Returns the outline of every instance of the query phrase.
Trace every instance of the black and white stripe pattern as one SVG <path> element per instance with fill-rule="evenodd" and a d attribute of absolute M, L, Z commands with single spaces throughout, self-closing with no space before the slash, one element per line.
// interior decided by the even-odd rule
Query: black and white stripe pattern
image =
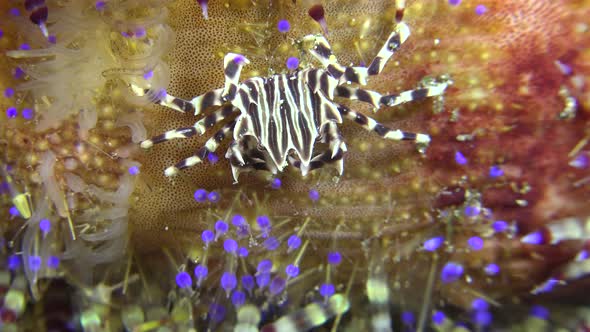
<path fill-rule="evenodd" d="M 215 151 L 221 142 L 233 131 L 233 139 L 225 156 L 229 160 L 235 182 L 241 172 L 252 170 L 265 170 L 274 173 L 281 172 L 288 163 L 299 168 L 304 176 L 310 171 L 328 165 L 333 165 L 342 175 L 344 155 L 347 149 L 337 127 L 345 117 L 389 140 L 411 140 L 424 144 L 430 143 L 429 135 L 412 133 L 391 129 L 364 115 L 335 102 L 334 96 L 369 103 L 376 109 L 383 105 L 392 106 L 428 97 L 441 95 L 450 83 L 449 79 L 433 80 L 415 90 L 405 91 L 398 94 L 384 95 L 374 91 L 348 86 L 351 82 L 365 86 L 368 76 L 379 74 L 391 56 L 409 36 L 409 29 L 403 21 L 397 25 L 369 67 L 349 66 L 340 65 L 326 38 L 320 35 L 311 35 L 303 38 L 303 43 L 312 43 L 309 53 L 322 64 L 323 68 L 308 68 L 287 74 L 251 78 L 243 82 L 239 81 L 242 67 L 250 61 L 240 54 L 228 53 L 224 59 L 225 84 L 223 88 L 210 91 L 189 101 L 169 95 L 163 90 L 158 91 L 142 88 L 132 83 L 131 87 L 138 96 L 146 96 L 153 102 L 184 113 L 193 112 L 196 116 L 214 105 L 223 107 L 198 120 L 193 126 L 171 130 L 140 143 L 143 148 L 149 148 L 155 144 L 179 138 L 187 138 L 203 133 L 214 125 L 236 113 L 237 117 L 218 131 L 196 154 L 165 170 L 166 177 L 174 175 L 180 170 L 201 163 L 208 153 Z M 329 148 L 314 155 L 314 144 L 319 141 L 328 144 Z"/>
<path fill-rule="evenodd" d="M 380 73 L 383 69 L 385 65 L 390 58 L 399 48 L 407 39 L 410 34 L 409 27 L 405 23 L 401 22 L 396 26 L 396 28 L 389 36 L 387 41 L 380 50 L 377 55 L 371 63 L 368 68 L 368 75 L 376 75 Z"/>
<path fill-rule="evenodd" d="M 232 102 L 241 112 L 234 131 L 234 140 L 238 140 L 245 136 L 249 135 L 257 138 L 259 144 L 265 148 L 277 171 L 281 171 L 286 165 L 286 159 L 289 151 L 294 150 L 301 164 L 302 169 L 307 169 L 312 156 L 312 152 L 314 144 L 319 135 L 319 130 L 325 123 L 332 122 L 341 123 L 342 119 L 335 104 L 328 99 L 325 94 L 332 95 L 337 83 L 335 79 L 323 70 L 307 69 L 287 75 L 277 75 L 267 78 L 256 78 L 250 79 L 241 84 L 236 99 Z"/>

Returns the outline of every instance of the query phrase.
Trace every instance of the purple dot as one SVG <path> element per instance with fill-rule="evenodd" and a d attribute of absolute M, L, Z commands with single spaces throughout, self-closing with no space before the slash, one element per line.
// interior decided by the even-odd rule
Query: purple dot
<path fill-rule="evenodd" d="M 228 272 L 224 272 L 221 278 L 220 283 L 221 287 L 229 294 L 230 291 L 234 289 L 237 285 L 237 280 L 235 274 Z"/>
<path fill-rule="evenodd" d="M 318 191 L 317 191 L 313 189 L 309 191 L 309 197 L 313 202 L 318 201 L 320 196 Z"/>
<path fill-rule="evenodd" d="M 210 230 L 204 230 L 202 233 L 201 237 L 206 246 L 208 246 L 215 238 L 215 234 Z"/>
<path fill-rule="evenodd" d="M 471 248 L 473 250 L 477 251 L 482 249 L 484 245 L 484 241 L 482 238 L 475 236 L 468 239 L 468 244 Z"/>
<path fill-rule="evenodd" d="M 263 216 L 258 216 L 256 220 L 260 228 L 264 230 L 265 229 L 270 229 L 271 225 L 271 223 L 269 217 L 265 215 L 261 215 Z"/>
<path fill-rule="evenodd" d="M 153 70 L 150 70 L 148 71 L 143 74 L 143 78 L 146 80 L 150 80 L 153 76 Z"/>
<path fill-rule="evenodd" d="M 226 233 L 229 229 L 229 225 L 225 222 L 222 220 L 218 220 L 215 224 L 216 237 L 217 237 Z"/>
<path fill-rule="evenodd" d="M 278 277 L 274 277 L 270 283 L 269 288 L 271 295 L 276 295 L 280 293 L 284 290 L 286 283 L 285 279 L 282 278 L 277 276 Z"/>
<path fill-rule="evenodd" d="M 337 252 L 329 252 L 327 256 L 328 260 L 328 263 L 332 265 L 337 265 L 341 263 L 342 259 L 342 257 L 340 253 L 336 251 Z"/>
<path fill-rule="evenodd" d="M 471 206 L 469 205 L 464 208 L 464 215 L 467 217 L 474 217 L 480 214 L 480 208 L 476 206 Z"/>
<path fill-rule="evenodd" d="M 442 268 L 441 273 L 441 279 L 443 283 L 451 283 L 456 281 L 460 278 L 464 271 L 464 270 L 463 266 L 457 263 L 451 262 L 449 262 Z"/>
<path fill-rule="evenodd" d="M 211 164 L 215 164 L 219 161 L 219 157 L 214 153 L 213 152 L 209 152 L 207 155 L 208 160 Z"/>
<path fill-rule="evenodd" d="M 96 1 L 95 6 L 96 10 L 102 11 L 102 9 L 103 11 L 106 5 L 106 2 L 104 1 Z"/>
<path fill-rule="evenodd" d="M 207 198 L 210 202 L 215 203 L 217 203 L 220 199 L 220 195 L 216 191 L 212 191 L 208 194 Z"/>
<path fill-rule="evenodd" d="M 486 265 L 484 269 L 484 272 L 488 275 L 493 276 L 498 274 L 500 270 L 499 266 L 497 264 L 491 263 L 487 265 Z"/>
<path fill-rule="evenodd" d="M 16 118 L 18 116 L 18 112 L 16 108 L 17 107 L 8 107 L 6 111 L 6 116 L 9 118 Z"/>
<path fill-rule="evenodd" d="M 238 247 L 238 243 L 233 239 L 229 238 L 224 241 L 224 250 L 229 253 L 232 254 L 236 254 Z"/>
<path fill-rule="evenodd" d="M 192 279 L 189 273 L 182 271 L 177 274 L 175 279 L 176 283 L 179 288 L 188 288 L 190 287 L 192 283 Z"/>
<path fill-rule="evenodd" d="M 286 67 L 290 70 L 294 70 L 298 68 L 299 64 L 299 59 L 296 57 L 289 57 L 286 62 Z"/>
<path fill-rule="evenodd" d="M 299 270 L 298 266 L 292 265 L 294 264 L 290 264 L 286 267 L 285 271 L 287 276 L 291 278 L 293 278 L 299 275 Z"/>
<path fill-rule="evenodd" d="M 41 267 L 41 265 L 42 261 L 40 256 L 34 255 L 33 256 L 29 256 L 28 261 L 28 265 L 30 270 L 34 272 L 38 271 Z"/>
<path fill-rule="evenodd" d="M 194 274 L 197 279 L 198 284 L 200 284 L 201 281 L 206 278 L 208 274 L 208 270 L 207 266 L 200 264 L 199 264 L 195 267 L 194 272 Z"/>
<path fill-rule="evenodd" d="M 525 236 L 521 239 L 521 242 L 524 243 L 534 245 L 539 245 L 543 243 L 544 239 L 543 234 L 539 231 L 535 231 L 537 232 L 530 233 Z"/>
<path fill-rule="evenodd" d="M 243 305 L 245 303 L 246 299 L 246 294 L 243 292 L 239 290 L 237 290 L 233 292 L 231 299 L 232 303 L 235 307 L 239 307 Z"/>
<path fill-rule="evenodd" d="M 569 166 L 576 168 L 581 169 L 587 168 L 589 163 L 588 157 L 586 153 L 582 153 L 582 154 L 577 155 L 574 159 L 569 162 Z"/>
<path fill-rule="evenodd" d="M 238 256 L 241 257 L 247 257 L 249 253 L 247 248 L 243 247 L 240 247 L 238 250 Z"/>
<path fill-rule="evenodd" d="M 254 287 L 254 277 L 250 275 L 245 275 L 241 277 L 241 279 L 242 287 L 248 291 L 249 293 Z"/>
<path fill-rule="evenodd" d="M 270 281 L 270 274 L 266 273 L 267 274 L 260 274 L 256 276 L 256 283 L 260 289 L 262 289 L 268 285 Z"/>
<path fill-rule="evenodd" d="M 533 294 L 537 294 L 542 293 L 549 292 L 554 289 L 555 286 L 560 284 L 560 281 L 556 279 L 550 278 L 534 290 Z"/>
<path fill-rule="evenodd" d="M 267 238 L 271 229 L 270 223 L 270 219 L 266 216 L 260 216 L 258 217 L 257 218 L 257 222 L 262 233 L 261 235 L 263 238 Z"/>
<path fill-rule="evenodd" d="M 11 8 L 9 11 L 10 14 L 14 16 L 20 16 L 20 12 L 18 8 Z"/>
<path fill-rule="evenodd" d="M 280 241 L 275 237 L 272 236 L 268 238 L 263 242 L 264 247 L 268 250 L 272 251 L 277 249 L 280 245 Z"/>
<path fill-rule="evenodd" d="M 459 5 L 461 2 L 461 0 L 450 0 L 448 1 L 450 5 L 455 6 Z"/>
<path fill-rule="evenodd" d="M 9 192 L 10 189 L 10 185 L 5 181 L 1 182 L 0 183 L 0 194 Z"/>
<path fill-rule="evenodd" d="M 4 35 L 4 32 L 1 28 L 0 30 L 0 37 L 1 39 Z"/>
<path fill-rule="evenodd" d="M 270 273 L 273 265 L 272 261 L 268 259 L 265 259 L 260 261 L 257 267 L 257 274 L 263 274 Z"/>
<path fill-rule="evenodd" d="M 286 20 L 280 20 L 277 25 L 279 32 L 284 33 L 288 32 L 290 29 L 290 23 Z"/>
<path fill-rule="evenodd" d="M 121 31 L 121 35 L 126 38 L 129 38 L 133 35 L 130 32 L 126 31 Z"/>
<path fill-rule="evenodd" d="M 8 258 L 8 269 L 13 270 L 15 270 L 19 268 L 21 263 L 20 258 L 19 256 L 15 255 L 10 255 Z"/>
<path fill-rule="evenodd" d="M 531 307 L 530 311 L 530 315 L 544 320 L 548 319 L 549 315 L 549 313 L 548 309 L 542 306 L 538 305 L 535 305 Z"/>
<path fill-rule="evenodd" d="M 46 219 L 41 219 L 39 223 L 39 227 L 43 233 L 45 235 L 49 232 L 51 228 L 51 224 L 50 220 Z"/>
<path fill-rule="evenodd" d="M 15 206 L 13 206 L 9 208 L 9 213 L 12 217 L 16 217 L 20 216 L 20 214 L 18 210 Z"/>
<path fill-rule="evenodd" d="M 25 72 L 24 71 L 21 67 L 15 67 L 14 71 L 13 69 L 13 74 L 14 78 L 18 79 L 22 79 L 20 78 L 24 77 Z M 1 38 L 1 34 L 0 36 Z"/>
<path fill-rule="evenodd" d="M 436 325 L 440 325 L 443 324 L 446 318 L 445 314 L 443 312 L 439 311 L 435 311 L 432 316 L 432 320 Z"/>
<path fill-rule="evenodd" d="M 247 237 L 249 234 L 249 226 L 248 224 L 244 224 L 237 227 L 237 229 L 236 234 L 237 232 L 238 238 L 240 238 Z"/>
<path fill-rule="evenodd" d="M 489 176 L 492 178 L 497 178 L 503 176 L 504 173 L 501 167 L 500 169 L 500 166 L 493 165 L 495 166 L 491 166 L 489 170 Z"/>
<path fill-rule="evenodd" d="M 56 44 L 57 42 L 57 37 L 54 35 L 49 35 L 48 38 L 48 42 L 52 44 Z"/>
<path fill-rule="evenodd" d="M 288 247 L 288 251 L 294 250 L 300 247 L 301 243 L 302 242 L 300 237 L 295 234 L 289 237 L 287 243 Z"/>
<path fill-rule="evenodd" d="M 487 7 L 485 5 L 479 4 L 481 5 L 477 5 L 475 9 L 475 13 L 478 15 L 482 15 L 487 12 Z"/>
<path fill-rule="evenodd" d="M 233 61 L 237 64 L 239 65 L 243 65 L 245 63 L 246 59 L 243 55 L 238 54 L 238 56 L 237 54 Z"/>
<path fill-rule="evenodd" d="M 411 326 L 414 324 L 415 320 L 414 314 L 412 312 L 408 311 L 404 311 L 402 314 L 402 322 L 406 325 Z"/>
<path fill-rule="evenodd" d="M 209 309 L 209 316 L 211 320 L 217 323 L 222 322 L 224 319 L 226 314 L 226 310 L 224 306 L 220 304 L 214 303 L 212 303 Z"/>
<path fill-rule="evenodd" d="M 24 50 L 31 50 L 31 48 L 29 44 L 25 43 L 21 44 L 19 47 L 19 49 Z"/>
<path fill-rule="evenodd" d="M 276 178 L 274 178 L 271 182 L 271 188 L 274 189 L 280 189 L 281 185 L 282 184 L 280 179 Z"/>
<path fill-rule="evenodd" d="M 333 284 L 329 283 L 324 283 L 326 284 L 322 284 L 319 289 L 319 293 L 324 297 L 328 297 L 332 296 L 335 292 L 335 288 Z"/>
<path fill-rule="evenodd" d="M 508 227 L 508 223 L 507 222 L 502 220 L 497 220 L 499 221 L 495 221 L 492 225 L 493 230 L 498 233 L 504 232 Z"/>
<path fill-rule="evenodd" d="M 482 310 L 484 311 L 476 311 L 473 316 L 473 319 L 476 325 L 482 326 L 486 326 L 490 324 L 492 320 L 492 316 L 490 312 L 488 311 Z"/>
<path fill-rule="evenodd" d="M 480 298 L 477 298 L 473 300 L 471 304 L 471 308 L 476 311 L 484 311 L 488 310 L 489 306 L 489 304 L 484 299 Z"/>
<path fill-rule="evenodd" d="M 135 175 L 139 174 L 140 170 L 139 172 L 139 167 L 137 166 L 133 166 L 129 167 L 128 171 L 130 175 Z"/>
<path fill-rule="evenodd" d="M 237 227 L 238 226 L 240 226 L 246 224 L 246 219 L 241 215 L 234 215 L 232 218 L 232 224 Z"/>
<path fill-rule="evenodd" d="M 29 120 L 33 119 L 34 115 L 34 111 L 30 108 L 24 108 L 22 111 L 22 117 L 27 120 Z"/>
<path fill-rule="evenodd" d="M 194 198 L 197 202 L 201 203 L 206 201 L 208 192 L 204 189 L 197 189 L 194 193 Z"/>
<path fill-rule="evenodd" d="M 437 236 L 439 237 L 434 237 L 429 239 L 424 242 L 424 249 L 428 251 L 434 251 L 438 249 L 443 243 L 444 241 L 444 237 L 442 236 Z"/>
<path fill-rule="evenodd" d="M 146 32 L 145 28 L 141 27 L 139 27 L 135 29 L 134 33 L 136 38 L 142 38 L 146 36 Z"/>
<path fill-rule="evenodd" d="M 464 165 L 468 162 L 464 155 L 459 151 L 456 151 L 455 154 L 455 162 L 459 165 Z"/>
<path fill-rule="evenodd" d="M 4 96 L 7 98 L 10 98 L 14 96 L 15 92 L 13 88 L 9 87 L 7 88 L 6 88 L 4 92 Z"/>
<path fill-rule="evenodd" d="M 54 256 L 49 256 L 48 258 L 47 265 L 49 268 L 56 269 L 58 268 L 60 263 L 60 259 L 58 257 Z"/>

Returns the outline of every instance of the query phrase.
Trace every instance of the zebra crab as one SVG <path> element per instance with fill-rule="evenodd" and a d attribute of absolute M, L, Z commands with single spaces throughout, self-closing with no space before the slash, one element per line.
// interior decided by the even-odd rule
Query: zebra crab
<path fill-rule="evenodd" d="M 239 54 L 229 53 L 224 56 L 225 87 L 207 92 L 189 101 L 172 96 L 162 91 L 158 92 L 131 85 L 132 90 L 139 96 L 147 95 L 153 102 L 181 112 L 193 112 L 196 117 L 211 106 L 220 106 L 217 110 L 203 117 L 190 127 L 174 129 L 142 142 L 141 147 L 147 149 L 156 144 L 179 138 L 188 138 L 197 134 L 202 135 L 211 127 L 234 114 L 240 114 L 220 129 L 193 155 L 166 169 L 165 176 L 174 176 L 181 170 L 201 163 L 209 153 L 213 153 L 227 136 L 234 135 L 225 157 L 229 160 L 236 183 L 241 172 L 253 170 L 266 170 L 275 174 L 282 171 L 288 164 L 299 168 L 304 176 L 310 171 L 332 163 L 341 175 L 343 171 L 343 157 L 348 149 L 337 127 L 345 117 L 386 139 L 415 141 L 420 144 L 428 144 L 431 138 L 426 134 L 406 132 L 386 127 L 375 120 L 334 101 L 334 96 L 369 103 L 376 109 L 383 105 L 394 106 L 404 103 L 442 95 L 451 81 L 446 77 L 431 80 L 416 89 L 402 92 L 398 94 L 385 95 L 358 87 L 366 85 L 368 77 L 380 73 L 389 59 L 409 36 L 409 27 L 403 22 L 399 22 L 369 66 L 344 66 L 339 63 L 324 35 L 308 35 L 303 38 L 303 42 L 314 44 L 308 52 L 320 62 L 323 68 L 307 68 L 268 77 L 253 77 L 239 83 L 240 72 L 243 66 L 249 64 L 249 60 Z M 327 149 L 317 154 L 312 154 L 316 142 L 327 143 Z"/>

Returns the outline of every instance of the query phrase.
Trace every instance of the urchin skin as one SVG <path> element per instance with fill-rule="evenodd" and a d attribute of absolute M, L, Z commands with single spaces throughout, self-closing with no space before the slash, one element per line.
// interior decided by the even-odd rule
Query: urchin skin
<path fill-rule="evenodd" d="M 337 184 L 321 181 L 317 185 L 326 201 L 330 201 L 332 206 L 323 205 L 315 206 L 297 197 L 306 195 L 311 183 L 329 177 L 319 175 L 303 180 L 298 173 L 285 172 L 282 177 L 283 189 L 288 198 L 271 194 L 264 208 L 281 215 L 300 213 L 318 218 L 318 229 L 309 232 L 320 238 L 329 236 L 321 228 L 334 229 L 330 225 L 341 222 L 347 230 L 334 233 L 343 238 L 363 238 L 368 236 L 361 225 L 372 225 L 375 219 L 388 220 L 395 215 L 390 205 L 393 188 L 400 188 L 400 196 L 395 198 L 396 215 L 403 215 L 403 211 L 415 211 L 428 210 L 429 202 L 436 201 L 436 193 L 446 186 L 459 181 L 462 172 L 454 168 L 451 149 L 460 149 L 456 136 L 474 130 L 467 126 L 472 118 L 495 127 L 509 118 L 488 116 L 486 112 L 471 112 L 467 110 L 460 113 L 464 121 L 450 122 L 448 114 L 435 115 L 433 119 L 419 112 L 409 117 L 379 114 L 380 119 L 388 118 L 407 130 L 430 132 L 434 138 L 424 163 L 418 162 L 416 156 L 412 156 L 409 147 L 395 146 L 385 149 L 376 138 L 350 126 L 344 126 L 343 133 L 356 148 L 350 149 L 346 160 L 348 172 Z M 448 37 L 449 43 L 442 43 L 456 54 L 470 39 L 452 33 L 453 22 L 438 16 L 437 10 L 448 10 L 443 2 L 424 7 L 419 18 L 407 16 L 412 26 L 426 25 L 428 31 L 414 36 L 407 51 L 401 50 L 397 59 L 401 65 L 397 68 L 388 70 L 371 82 L 372 89 L 380 91 L 391 91 L 392 82 L 416 82 L 426 73 L 450 73 L 456 79 L 452 72 L 457 65 L 438 61 L 428 62 L 423 60 L 431 50 L 431 40 L 443 35 Z M 185 178 L 198 179 L 200 186 L 214 188 L 231 188 L 232 182 L 226 172 L 215 169 L 229 166 L 223 162 L 214 166 L 204 164 L 201 170 L 192 169 L 175 181 L 175 203 L 180 207 L 177 211 L 178 218 L 172 220 L 159 213 L 160 217 L 175 225 L 177 235 L 192 229 L 191 223 L 185 222 L 189 217 L 199 218 L 199 211 L 189 209 L 193 204 L 190 200 L 191 190 L 185 187 Z M 527 207 L 522 210 L 510 208 L 519 197 L 533 197 L 534 191 L 527 194 L 517 194 L 508 189 L 502 196 L 499 189 L 490 188 L 483 192 L 484 200 L 495 206 L 494 211 L 501 219 L 503 215 L 508 219 L 526 213 Z M 167 183 L 161 175 L 161 170 L 178 158 L 186 148 L 175 145 L 153 151 L 167 154 L 166 162 L 161 161 L 150 165 L 151 178 L 163 185 Z M 455 85 L 444 100 L 448 109 L 467 108 L 464 97 L 467 92 L 472 91 L 460 75 L 461 86 Z M 256 191 L 260 196 L 265 194 L 266 189 L 256 188 L 263 175 L 245 176 L 240 182 L 240 189 Z M 169 92 L 186 97 L 192 96 L 188 86 L 183 86 L 181 76 L 172 79 L 173 87 Z M 223 79 L 219 73 L 219 67 L 212 65 L 208 70 L 211 77 L 216 77 L 217 83 L 211 82 L 199 91 L 204 91 L 216 88 Z M 496 63 L 505 63 L 509 66 L 493 66 L 491 73 L 505 72 L 510 69 L 511 58 L 503 53 L 501 57 L 495 59 Z M 174 126 L 168 121 L 159 121 L 160 129 L 154 132 L 160 132 Z M 484 139 L 481 144 L 490 150 L 497 150 L 490 145 L 501 146 L 499 142 L 492 140 L 489 146 Z M 340 58 L 353 59 L 354 54 L 336 50 Z M 469 167 L 469 172 L 486 173 L 480 166 Z M 384 173 L 384 165 L 400 170 L 395 173 Z M 426 188 L 427 192 L 415 193 L 405 188 L 419 188 Z M 464 67 L 476 73 L 480 65 L 474 61 L 473 66 Z M 502 29 L 492 36 L 496 40 L 502 40 Z M 507 15 L 505 11 L 493 12 L 491 17 Z M 468 55 L 479 54 L 479 50 L 468 48 Z M 193 82 L 195 76 L 184 76 L 184 82 Z M 575 139 L 577 129 L 568 135 L 560 136 Z M 421 59 L 415 59 L 416 48 L 420 49 Z M 514 68 L 508 75 L 518 75 L 519 68 Z M 202 146 L 203 140 L 190 144 L 194 147 Z M 264 64 L 253 61 L 253 66 L 264 66 Z M 519 284 L 518 289 L 522 291 L 526 286 Z M 477 36 L 477 29 L 473 28 L 473 35 Z M 559 107 L 556 103 L 551 103 L 553 108 Z M 333 24 L 344 24 L 335 20 Z M 163 197 L 166 202 L 171 197 Z M 530 30 L 517 30 L 523 33 Z M 204 174 L 216 174 L 211 177 Z M 185 120 L 185 125 L 192 123 Z"/>

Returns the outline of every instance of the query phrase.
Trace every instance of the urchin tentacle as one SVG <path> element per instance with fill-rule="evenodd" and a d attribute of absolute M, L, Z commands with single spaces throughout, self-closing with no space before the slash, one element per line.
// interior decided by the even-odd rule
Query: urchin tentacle
<path fill-rule="evenodd" d="M 207 153 L 211 153 L 215 152 L 221 142 L 227 137 L 228 137 L 228 133 L 232 131 L 235 125 L 235 121 L 231 121 L 225 125 L 218 131 L 216 132 L 214 136 L 207 140 L 204 146 L 197 151 L 194 155 L 183 160 L 179 162 L 173 166 L 169 167 L 165 170 L 165 175 L 169 177 L 177 174 L 180 170 L 188 168 L 193 166 L 202 162 L 207 155 Z"/>
<path fill-rule="evenodd" d="M 374 131 L 383 138 L 395 140 L 412 140 L 422 144 L 428 144 L 430 141 L 430 136 L 424 134 L 407 132 L 397 129 L 394 130 L 383 125 L 372 118 L 360 113 L 351 110 L 345 106 L 341 105 L 338 108 L 341 113 L 344 117 L 354 121 L 369 131 Z"/>

